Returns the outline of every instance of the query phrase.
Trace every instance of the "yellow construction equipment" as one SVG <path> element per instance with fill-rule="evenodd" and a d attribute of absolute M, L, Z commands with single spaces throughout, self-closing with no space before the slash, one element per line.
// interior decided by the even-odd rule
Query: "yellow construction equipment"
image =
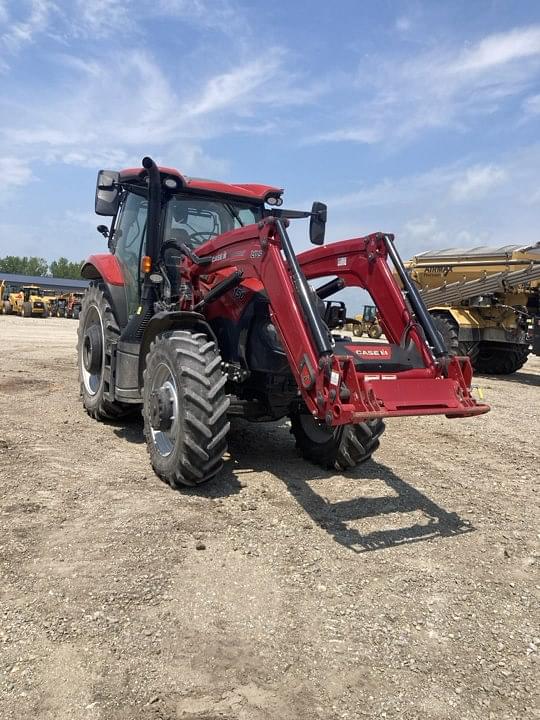
<path fill-rule="evenodd" d="M 49 313 L 49 306 L 41 288 L 37 286 L 23 286 L 19 291 L 10 293 L 3 306 L 4 313 L 21 315 L 23 317 L 30 317 L 33 315 L 44 317 L 48 317 Z"/>
<path fill-rule="evenodd" d="M 374 339 L 380 338 L 382 334 L 382 329 L 377 318 L 377 308 L 373 305 L 365 305 L 361 314 L 356 315 L 354 319 L 356 322 L 354 323 L 352 331 L 354 336 L 359 337 L 365 334 Z"/>
<path fill-rule="evenodd" d="M 509 245 L 497 248 L 479 247 L 467 250 L 453 249 L 426 252 L 415 256 L 406 264 L 412 278 L 420 289 L 424 301 L 435 320 L 436 325 L 452 354 L 469 355 L 476 371 L 488 374 L 510 374 L 521 368 L 527 359 L 532 341 L 534 352 L 538 353 L 538 341 L 534 334 L 540 326 L 540 243 L 530 246 Z"/>
<path fill-rule="evenodd" d="M 51 289 L 43 289 L 43 297 L 48 307 L 48 312 L 49 316 L 53 317 L 57 316 L 58 301 L 60 296 L 55 290 Z"/>

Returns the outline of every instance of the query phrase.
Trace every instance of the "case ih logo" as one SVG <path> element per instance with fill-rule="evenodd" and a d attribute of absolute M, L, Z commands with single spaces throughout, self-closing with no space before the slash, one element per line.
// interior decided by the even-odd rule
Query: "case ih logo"
<path fill-rule="evenodd" d="M 347 345 L 346 347 L 349 351 L 365 360 L 375 360 L 382 359 L 382 360 L 391 358 L 392 354 L 391 348 L 386 345 L 376 345 L 359 347 L 354 345 Z"/>

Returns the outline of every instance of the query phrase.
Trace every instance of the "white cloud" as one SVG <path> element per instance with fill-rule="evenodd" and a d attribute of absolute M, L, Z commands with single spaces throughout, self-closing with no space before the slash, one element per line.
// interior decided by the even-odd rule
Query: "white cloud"
<path fill-rule="evenodd" d="M 402 16 L 396 19 L 395 26 L 396 30 L 402 33 L 408 32 L 412 28 L 412 23 L 410 17 Z"/>
<path fill-rule="evenodd" d="M 395 233 L 399 250 L 405 259 L 423 250 L 445 247 L 516 244 L 530 242 L 532 228 L 536 227 L 540 200 L 537 169 L 540 162 L 540 145 L 523 148 L 500 158 L 497 162 L 484 165 L 471 165 L 455 164 L 436 168 L 428 172 L 384 180 L 371 186 L 365 186 L 343 195 L 325 199 L 329 208 L 328 237 L 332 240 L 355 237 L 379 230 Z"/>
<path fill-rule="evenodd" d="M 347 89 L 348 103 L 344 112 L 334 112 L 331 119 L 339 126 L 315 135 L 314 141 L 354 142 L 368 144 L 375 142 L 400 142 L 407 141 L 429 128 L 453 127 L 461 132 L 483 115 L 493 116 L 508 99 L 525 92 L 537 82 L 540 72 L 540 26 L 534 25 L 488 36 L 468 48 L 438 46 L 415 56 L 368 59 L 363 60 L 355 83 L 349 82 Z M 356 114 L 361 121 L 355 120 L 350 109 L 351 105 L 357 108 Z"/>
<path fill-rule="evenodd" d="M 535 94 L 537 95 L 532 95 L 526 98 L 523 103 L 523 109 L 527 117 L 528 116 L 534 116 L 540 114 L 540 94 Z"/>
<path fill-rule="evenodd" d="M 174 67 L 169 69 L 174 85 L 152 55 L 141 49 L 127 49 L 117 52 L 110 51 L 105 58 L 56 55 L 56 61 L 67 79 L 63 85 L 43 85 L 37 89 L 30 104 L 24 94 L 0 98 L 0 130 L 4 138 L 0 144 L 30 162 L 37 160 L 86 167 L 114 167 L 140 161 L 141 148 L 162 158 L 168 164 L 177 162 L 185 172 L 210 172 L 223 170 L 227 166 L 221 159 L 208 157 L 201 146 L 205 140 L 231 132 L 273 132 L 276 126 L 261 118 L 261 108 L 271 106 L 277 108 L 288 103 L 308 102 L 312 97 L 305 88 L 295 89 L 295 76 L 287 70 L 286 55 L 280 48 L 270 48 L 255 60 L 241 61 L 224 71 L 200 81 L 198 94 L 193 94 Z M 251 123 L 242 122 L 247 116 Z"/>
<path fill-rule="evenodd" d="M 459 59 L 449 68 L 450 72 L 479 72 L 520 59 L 540 54 L 540 25 L 522 28 L 517 28 L 504 33 L 494 34 L 483 39 L 469 50 L 464 51 Z"/>
<path fill-rule="evenodd" d="M 7 7 L 5 0 L 0 0 L 0 24 L 4 24 L 8 22 L 9 15 Z"/>
<path fill-rule="evenodd" d="M 34 178 L 31 168 L 28 162 L 12 156 L 0 156 L 0 176 L 2 179 L 0 186 L 0 204 L 2 204 L 11 197 L 16 188 L 24 186 L 31 182 Z"/>
<path fill-rule="evenodd" d="M 55 9 L 55 5 L 49 0 L 31 0 L 27 16 L 22 20 L 9 23 L 6 30 L 0 37 L 0 46 L 9 52 L 14 53 L 23 45 L 32 42 L 38 34 L 44 31 L 47 26 L 51 12 Z M 1 14 L 7 19 L 7 12 L 5 6 Z"/>
<path fill-rule="evenodd" d="M 282 51 L 274 50 L 264 54 L 255 60 L 235 68 L 228 72 L 214 76 L 207 82 L 198 98 L 186 107 L 186 111 L 194 116 L 212 113 L 252 97 L 252 93 L 262 85 L 271 81 L 281 67 L 282 61 Z"/>
<path fill-rule="evenodd" d="M 5 156 L 0 158 L 0 176 L 2 179 L 2 187 L 8 187 L 21 186 L 27 184 L 33 178 L 32 171 L 28 163 L 16 157 Z"/>
<path fill-rule="evenodd" d="M 358 127 L 346 129 L 344 128 L 334 130 L 330 132 L 317 134 L 309 137 L 306 141 L 307 143 L 328 142 L 335 142 L 350 141 L 365 144 L 375 144 L 382 140 L 382 134 L 380 130 L 373 127 Z"/>
<path fill-rule="evenodd" d="M 451 193 L 453 198 L 458 201 L 472 199 L 485 196 L 491 189 L 503 183 L 507 177 L 506 172 L 503 168 L 491 165 L 485 166 L 477 166 L 467 169 L 464 174 L 453 183 L 451 189 Z"/>
<path fill-rule="evenodd" d="M 106 38 L 112 35 L 124 35 L 135 30 L 136 26 L 135 18 L 137 14 L 136 7 L 128 0 L 76 0 L 70 19 L 68 31 L 69 35 L 76 37 Z"/>

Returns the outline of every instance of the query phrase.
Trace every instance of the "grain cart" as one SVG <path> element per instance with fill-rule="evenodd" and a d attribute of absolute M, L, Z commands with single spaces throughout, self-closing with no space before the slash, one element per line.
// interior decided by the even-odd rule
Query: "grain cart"
<path fill-rule="evenodd" d="M 155 473 L 175 487 L 200 483 L 219 474 L 229 431 L 228 416 L 235 415 L 257 423 L 289 417 L 297 445 L 305 458 L 328 468 L 350 468 L 368 459 L 377 448 L 386 417 L 441 414 L 454 419 L 478 415 L 490 409 L 471 397 L 471 366 L 468 358 L 450 357 L 396 251 L 392 235 L 379 233 L 323 246 L 327 206 L 315 202 L 310 212 L 280 209 L 282 189 L 258 184 L 236 185 L 188 177 L 144 157 L 141 168 L 98 172 L 95 206 L 96 214 L 111 217 L 110 227 L 101 224 L 97 230 L 107 237 L 110 253 L 89 256 L 80 272 L 91 282 L 83 300 L 78 330 L 78 362 L 82 400 L 88 414 L 99 420 L 115 419 L 142 405 L 145 439 Z M 379 345 L 333 340 L 330 329 L 344 321 L 342 309 L 323 301 L 347 285 L 366 288 L 377 305 L 381 324 L 389 343 Z M 310 240 L 320 246 L 296 256 L 287 231 L 289 220 L 310 217 Z M 388 258 L 395 265 L 406 288 L 407 303 L 389 269 Z M 332 278 L 313 289 L 319 278 Z"/>
<path fill-rule="evenodd" d="M 16 314 L 25 317 L 30 317 L 33 315 L 40 316 L 44 318 L 48 317 L 49 312 L 48 303 L 43 295 L 42 289 L 37 286 L 23 286 L 20 290 L 9 294 L 7 301 L 4 301 L 4 312 L 7 314 Z"/>
<path fill-rule="evenodd" d="M 510 245 L 498 248 L 480 247 L 467 250 L 452 249 L 426 252 L 414 257 L 407 265 L 413 279 L 421 291 L 423 299 L 452 354 L 469 356 L 476 371 L 489 374 L 510 374 L 520 369 L 527 360 L 531 340 L 529 325 L 534 326 L 539 314 L 540 280 L 540 244 L 529 246 Z"/>

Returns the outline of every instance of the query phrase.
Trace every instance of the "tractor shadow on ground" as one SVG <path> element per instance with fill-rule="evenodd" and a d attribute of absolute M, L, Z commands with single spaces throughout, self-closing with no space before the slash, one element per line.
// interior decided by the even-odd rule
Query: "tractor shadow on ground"
<path fill-rule="evenodd" d="M 112 422 L 106 423 L 113 427 L 113 431 L 116 436 L 121 439 L 134 444 L 143 444 L 145 441 L 143 431 L 143 422 L 141 417 L 131 416 L 130 418 L 117 422 Z"/>
<path fill-rule="evenodd" d="M 351 499 L 330 501 L 312 487 L 312 482 L 319 487 L 327 480 L 329 491 L 340 472 L 326 471 L 298 457 L 287 423 L 283 422 L 258 427 L 237 421 L 233 426 L 229 443 L 231 459 L 227 464 L 231 473 L 238 478 L 249 476 L 250 471 L 271 473 L 285 484 L 293 497 L 317 525 L 331 535 L 336 542 L 356 553 L 378 550 L 438 538 L 447 538 L 472 532 L 476 529 L 456 513 L 447 511 L 383 464 L 371 460 L 342 476 L 358 481 L 358 492 L 362 494 L 362 482 L 377 486 L 378 497 L 360 495 Z M 421 514 L 427 521 L 394 528 L 392 514 Z M 367 527 L 365 533 L 348 523 L 362 524 L 363 519 L 367 523 L 389 517 L 388 528 L 374 530 Z"/>
<path fill-rule="evenodd" d="M 491 380 L 495 379 L 504 380 L 504 382 L 508 382 L 531 386 L 534 387 L 540 387 L 540 375 L 528 372 L 521 372 L 519 371 L 511 375 L 503 375 L 493 376 L 477 374 L 474 375 L 475 380 L 479 378 L 483 380 Z"/>

